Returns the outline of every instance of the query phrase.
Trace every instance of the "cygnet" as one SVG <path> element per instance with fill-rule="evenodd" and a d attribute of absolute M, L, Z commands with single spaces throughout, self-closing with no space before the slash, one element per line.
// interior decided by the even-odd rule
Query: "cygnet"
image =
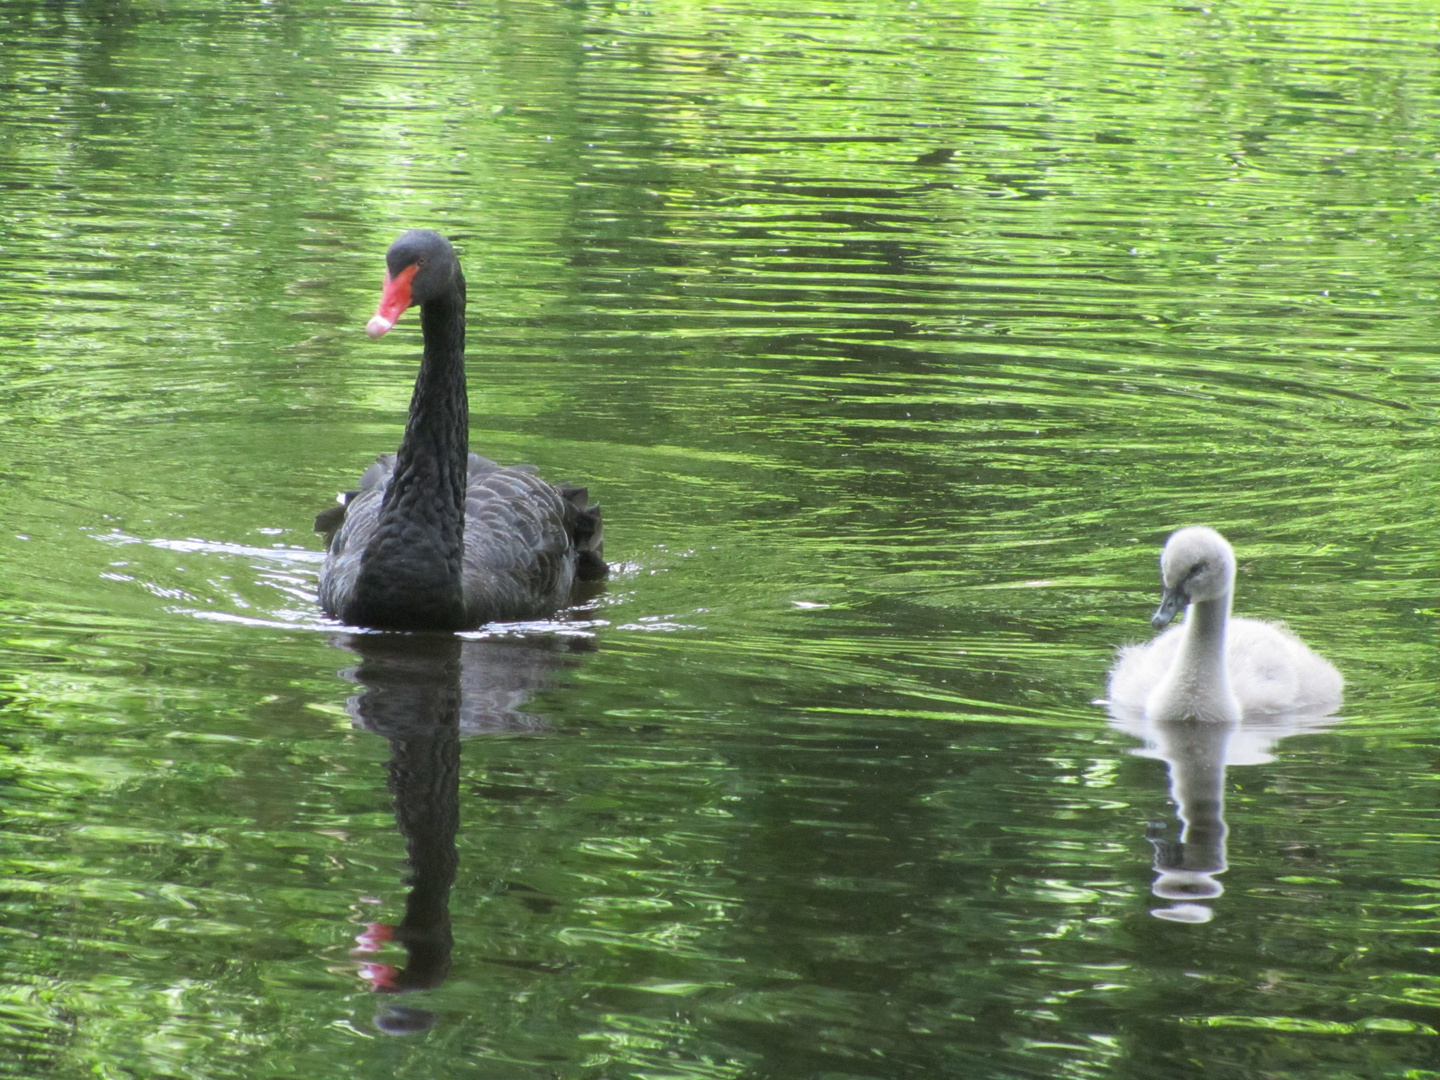
<path fill-rule="evenodd" d="M 1281 624 L 1229 616 L 1237 562 L 1230 544 L 1215 529 L 1192 525 L 1171 534 L 1161 555 L 1162 601 L 1151 621 L 1156 631 L 1165 628 L 1182 606 L 1188 608 L 1184 621 L 1147 643 L 1122 647 L 1111 671 L 1108 692 L 1112 711 L 1158 722 L 1188 718 L 1226 723 L 1282 714 L 1326 715 L 1340 707 L 1344 682 L 1339 672 Z"/>

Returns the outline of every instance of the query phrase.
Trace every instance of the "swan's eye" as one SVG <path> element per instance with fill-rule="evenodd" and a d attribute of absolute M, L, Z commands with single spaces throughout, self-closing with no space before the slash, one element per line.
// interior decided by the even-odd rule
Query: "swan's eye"
<path fill-rule="evenodd" d="M 1209 565 L 1208 560 L 1203 560 L 1193 565 L 1187 575 L 1187 580 L 1191 579 L 1209 570 Z"/>

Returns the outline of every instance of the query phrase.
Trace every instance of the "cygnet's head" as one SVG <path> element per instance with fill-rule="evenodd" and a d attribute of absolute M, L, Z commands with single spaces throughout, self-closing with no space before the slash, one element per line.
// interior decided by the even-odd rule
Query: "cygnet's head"
<path fill-rule="evenodd" d="M 1222 599 L 1232 593 L 1236 566 L 1232 548 L 1222 535 L 1209 527 L 1191 526 L 1176 531 L 1169 538 L 1161 555 L 1162 601 L 1151 621 L 1156 630 L 1163 629 L 1181 608 L 1191 603 Z"/>

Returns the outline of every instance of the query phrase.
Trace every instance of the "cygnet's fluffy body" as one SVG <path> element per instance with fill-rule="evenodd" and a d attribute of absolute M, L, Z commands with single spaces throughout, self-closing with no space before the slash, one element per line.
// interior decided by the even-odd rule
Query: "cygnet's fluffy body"
<path fill-rule="evenodd" d="M 1109 677 L 1109 698 L 1113 711 L 1155 721 L 1194 719 L 1233 723 L 1247 718 L 1285 714 L 1325 715 L 1339 707 L 1344 683 L 1338 671 L 1281 624 L 1230 616 L 1236 563 L 1230 544 L 1214 529 L 1198 526 L 1178 530 L 1168 539 L 1161 557 L 1162 602 L 1151 622 L 1157 630 L 1163 628 L 1183 605 L 1188 609 L 1184 621 L 1147 643 L 1123 647 Z"/>

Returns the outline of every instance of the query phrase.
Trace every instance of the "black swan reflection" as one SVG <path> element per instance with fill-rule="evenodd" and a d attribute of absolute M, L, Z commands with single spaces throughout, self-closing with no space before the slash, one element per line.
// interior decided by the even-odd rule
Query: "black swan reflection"
<path fill-rule="evenodd" d="M 487 622 L 542 619 L 568 603 L 574 582 L 605 577 L 599 506 L 590 506 L 585 488 L 547 484 L 528 466 L 502 466 L 468 451 L 468 407 L 465 367 L 465 282 L 455 250 L 447 239 L 431 230 L 410 230 L 390 245 L 380 307 L 366 328 L 372 338 L 386 333 L 408 307 L 419 304 L 424 351 L 398 453 L 380 457 L 336 506 L 316 517 L 315 530 L 326 534 L 326 554 L 318 587 L 325 612 L 353 626 L 407 630 L 451 630 L 477 627 Z"/>
<path fill-rule="evenodd" d="M 388 781 L 398 827 L 406 843 L 409 891 L 400 923 L 369 922 L 357 939 L 356 957 L 375 956 L 390 942 L 403 947 L 407 958 L 402 968 L 373 959 L 360 970 L 376 992 L 395 994 L 439 987 L 449 973 L 453 947 L 449 902 L 458 864 L 460 738 L 468 735 L 545 732 L 549 727 L 542 718 L 522 710 L 533 692 L 553 684 L 560 669 L 578 662 L 571 652 L 547 640 L 470 640 L 447 634 L 346 634 L 337 643 L 361 656 L 358 664 L 342 674 L 362 687 L 346 704 L 356 726 L 383 736 L 389 741 Z M 434 1024 L 433 1011 L 390 1004 L 376 1015 L 376 1026 L 391 1035 L 423 1030 Z"/>

